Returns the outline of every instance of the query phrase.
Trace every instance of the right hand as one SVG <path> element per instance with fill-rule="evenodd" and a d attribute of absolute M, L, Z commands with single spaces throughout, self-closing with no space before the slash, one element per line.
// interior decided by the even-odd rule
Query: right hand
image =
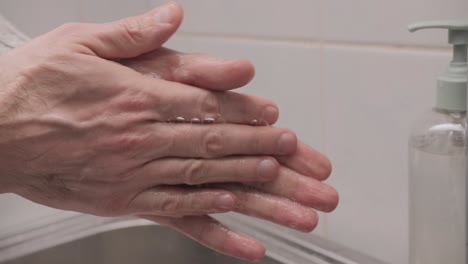
<path fill-rule="evenodd" d="M 242 184 L 230 183 L 220 185 L 207 184 L 203 186 L 214 186 L 234 192 L 238 198 L 235 211 L 242 214 L 263 219 L 304 232 L 310 232 L 315 228 L 318 222 L 318 217 L 314 210 L 329 212 L 336 208 L 338 201 L 338 196 L 336 191 L 324 182 L 331 173 L 331 165 L 329 160 L 322 154 L 303 143 L 299 141 L 296 152 L 291 155 L 280 155 L 274 156 L 281 165 L 277 177 L 271 181 L 262 183 L 251 182 Z M 227 91 L 246 85 L 252 78 L 254 71 L 251 64 L 244 60 L 228 60 L 204 54 L 183 53 L 168 49 L 162 48 L 135 58 L 119 61 L 123 64 L 143 74 L 171 81 L 189 84 L 215 91 Z M 265 249 L 259 241 L 226 226 L 210 216 L 188 216 L 180 218 L 142 215 L 142 217 L 176 229 L 184 234 L 209 247 L 225 254 L 254 261 L 259 259 L 264 255 Z"/>

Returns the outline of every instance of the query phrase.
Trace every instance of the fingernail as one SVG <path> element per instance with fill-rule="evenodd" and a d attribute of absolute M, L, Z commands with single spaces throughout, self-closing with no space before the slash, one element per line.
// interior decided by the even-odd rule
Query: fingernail
<path fill-rule="evenodd" d="M 234 208 L 235 202 L 233 196 L 228 194 L 224 194 L 220 196 L 219 196 L 217 200 L 216 201 L 216 205 L 219 209 L 226 210 L 230 210 Z"/>
<path fill-rule="evenodd" d="M 266 160 L 262 160 L 259 164 L 257 170 L 259 177 L 263 179 L 273 179 L 273 178 L 276 174 L 276 169 L 277 167 L 275 162 L 270 159 L 264 159 Z"/>
<path fill-rule="evenodd" d="M 296 148 L 296 140 L 295 136 L 290 133 L 283 133 L 280 137 L 278 142 L 277 149 L 280 155 L 281 154 L 291 154 Z"/>
<path fill-rule="evenodd" d="M 157 23 L 166 24 L 171 24 L 175 19 L 175 6 L 176 4 L 172 2 L 171 2 L 159 7 L 154 17 Z"/>
<path fill-rule="evenodd" d="M 263 113 L 263 121 L 264 119 L 267 123 L 267 125 L 271 125 L 275 123 L 277 121 L 279 114 L 279 112 L 277 108 L 272 106 L 267 106 L 269 107 L 266 107 Z"/>

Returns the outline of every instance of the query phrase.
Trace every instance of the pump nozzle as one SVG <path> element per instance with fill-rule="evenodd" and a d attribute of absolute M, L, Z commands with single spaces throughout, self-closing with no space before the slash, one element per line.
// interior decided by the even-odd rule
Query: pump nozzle
<path fill-rule="evenodd" d="M 430 22 L 426 22 L 416 23 L 409 26 L 409 30 L 412 32 L 423 29 L 430 29 L 437 28 L 449 30 L 449 43 L 453 45 L 453 59 L 446 72 L 441 75 L 438 79 L 437 102 L 436 107 L 440 109 L 452 111 L 466 111 L 467 107 L 466 102 L 468 71 L 467 63 L 468 57 L 467 51 L 468 39 L 468 21 L 432 21 Z"/>
<path fill-rule="evenodd" d="M 409 26 L 409 30 L 412 32 L 423 29 L 449 29 L 449 44 L 459 45 L 468 44 L 468 21 L 432 21 L 430 22 L 422 22 L 413 24 Z"/>

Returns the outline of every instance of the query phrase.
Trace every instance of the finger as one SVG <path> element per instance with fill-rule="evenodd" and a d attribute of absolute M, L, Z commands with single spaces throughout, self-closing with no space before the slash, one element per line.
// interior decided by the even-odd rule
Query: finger
<path fill-rule="evenodd" d="M 202 119 L 206 117 L 212 118 L 221 116 L 224 121 L 231 123 L 251 124 L 255 119 L 258 124 L 274 124 L 278 118 L 278 108 L 272 101 L 250 95 L 235 93 L 216 93 L 205 90 L 220 91 L 237 88 L 249 82 L 253 76 L 253 67 L 248 61 L 240 60 L 223 60 L 199 54 L 184 54 L 165 49 L 158 50 L 135 59 L 123 60 L 122 64 L 131 67 L 141 73 L 164 80 L 158 82 L 150 81 L 137 85 L 141 87 L 147 87 L 147 91 L 152 91 L 160 104 L 167 105 L 164 109 L 158 108 L 159 119 L 165 121 L 172 118 L 181 117 L 188 121 L 194 118 Z"/>
<path fill-rule="evenodd" d="M 80 36 L 80 43 L 87 47 L 93 55 L 108 59 L 118 59 L 135 57 L 158 48 L 172 36 L 181 24 L 183 16 L 183 11 L 180 5 L 172 1 L 140 16 L 130 17 L 114 22 L 102 24 L 71 24 L 62 28 L 56 32 L 60 35 L 66 33 Z"/>
<path fill-rule="evenodd" d="M 318 216 L 316 212 L 311 209 L 301 205 L 288 199 L 260 192 L 254 189 L 243 186 L 231 184 L 225 184 L 221 185 L 215 185 L 219 188 L 223 188 L 235 194 L 238 199 L 235 211 L 245 215 L 248 215 L 266 220 L 291 228 L 304 232 L 310 232 L 315 229 L 318 223 Z"/>
<path fill-rule="evenodd" d="M 260 261 L 265 255 L 266 249 L 260 242 L 255 239 L 227 227 L 223 225 L 218 221 L 209 216 L 193 216 L 174 219 L 175 218 L 166 218 L 158 216 L 145 215 L 141 217 L 173 228 L 207 247 L 226 255 L 254 262 Z"/>
<path fill-rule="evenodd" d="M 152 146 L 147 143 L 148 155 L 153 159 L 163 157 L 202 158 L 217 158 L 236 155 L 288 155 L 294 153 L 297 145 L 297 139 L 295 134 L 291 130 L 267 126 L 263 127 L 244 126 L 229 124 L 200 125 L 182 124 L 172 124 L 159 123 L 151 124 L 152 128 L 143 127 L 147 131 L 151 131 L 153 138 L 149 139 L 148 142 L 153 142 L 158 145 Z M 165 142 L 168 148 L 161 148 L 161 142 Z"/>
<path fill-rule="evenodd" d="M 202 88 L 218 91 L 223 91 L 238 88 L 244 86 L 250 82 L 254 75 L 255 71 L 253 66 L 249 61 L 237 59 L 230 60 L 211 56 L 206 54 L 199 54 L 183 53 L 165 48 L 161 48 L 154 51 L 135 58 L 119 61 L 120 63 L 137 71 L 145 75 L 170 81 L 182 83 Z"/>
<path fill-rule="evenodd" d="M 175 121 L 177 117 L 182 117 L 184 122 L 189 123 L 197 119 L 198 123 L 215 122 L 222 122 L 242 124 L 251 124 L 255 119 L 259 125 L 274 124 L 277 120 L 279 115 L 277 106 L 270 100 L 250 95 L 231 92 L 211 92 L 207 90 L 178 83 L 171 82 L 142 75 L 121 65 L 104 60 L 92 60 L 92 56 L 87 56 L 90 63 L 101 63 L 104 68 L 98 68 L 99 72 L 90 72 L 89 74 L 95 76 L 102 75 L 110 78 L 99 78 L 104 86 L 109 88 L 99 92 L 105 93 L 108 97 L 116 86 L 126 91 L 114 101 L 114 105 L 120 111 L 144 113 L 151 116 L 151 121 Z"/>
<path fill-rule="evenodd" d="M 197 189 L 178 187 L 157 187 L 145 191 L 137 195 L 129 202 L 127 207 L 131 214 L 153 214 L 165 216 L 172 216 L 201 215 L 227 212 L 233 209 L 236 203 L 236 196 L 226 190 L 206 189 Z"/>
<path fill-rule="evenodd" d="M 271 181 L 278 175 L 279 165 L 275 159 L 270 157 L 230 157 L 213 160 L 205 159 L 182 159 L 172 158 L 156 160 L 148 163 L 135 171 L 134 181 L 141 185 L 140 188 L 147 188 L 155 184 L 174 185 L 184 184 L 191 185 L 197 185 L 207 183 L 234 182 L 259 182 Z"/>
<path fill-rule="evenodd" d="M 327 179 L 331 174 L 332 170 L 332 166 L 330 161 L 327 157 L 303 143 L 299 141 L 296 151 L 293 155 L 277 157 L 278 161 L 282 164 L 306 176 L 314 178 L 318 180 L 323 181 Z"/>
<path fill-rule="evenodd" d="M 155 116 L 161 121 L 166 121 L 171 118 L 182 117 L 186 122 L 196 118 L 200 119 L 207 118 L 222 118 L 223 121 L 231 123 L 247 124 L 251 124 L 254 119 L 266 124 L 272 124 L 276 122 L 278 118 L 278 108 L 272 101 L 262 98 L 250 95 L 231 92 L 214 92 L 199 88 L 183 84 L 147 77 L 148 78 L 135 78 L 134 86 L 147 91 L 154 102 L 155 110 Z"/>
<path fill-rule="evenodd" d="M 321 211 L 330 212 L 337 208 L 339 198 L 338 194 L 334 188 L 313 178 L 304 176 L 286 167 L 281 167 L 279 174 L 274 181 L 256 184 L 255 183 L 249 184 L 257 187 L 260 191 L 268 193 L 279 197 L 283 197 L 299 203 L 304 206 L 313 208 Z"/>

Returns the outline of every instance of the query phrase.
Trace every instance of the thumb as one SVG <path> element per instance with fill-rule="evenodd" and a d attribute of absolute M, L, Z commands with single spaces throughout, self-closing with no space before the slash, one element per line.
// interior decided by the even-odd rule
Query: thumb
<path fill-rule="evenodd" d="M 183 11 L 180 5 L 172 1 L 145 14 L 140 16 L 126 18 L 121 20 L 105 24 L 93 25 L 94 29 L 89 37 L 85 39 L 83 44 L 94 52 L 97 56 L 108 59 L 113 59 L 132 58 L 159 48 L 178 30 L 183 18 Z"/>

